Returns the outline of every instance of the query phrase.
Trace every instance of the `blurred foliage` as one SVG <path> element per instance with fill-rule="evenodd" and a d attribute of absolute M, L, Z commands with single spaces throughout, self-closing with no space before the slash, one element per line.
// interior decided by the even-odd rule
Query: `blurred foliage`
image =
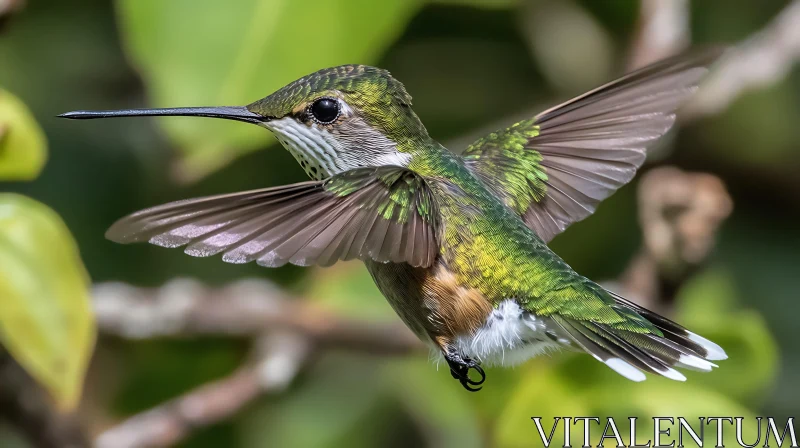
<path fill-rule="evenodd" d="M 77 247 L 65 225 L 55 213 L 43 204 L 20 195 L 6 193 L 0 195 L 0 297 L 0 342 L 30 374 L 42 383 L 53 396 L 61 408 L 72 409 L 81 397 L 83 379 L 94 345 L 95 329 L 89 296 L 89 279 L 78 254 Z"/>
<path fill-rule="evenodd" d="M 374 61 L 397 36 L 408 20 L 419 8 L 422 0 L 318 0 L 299 2 L 292 0 L 263 1 L 243 0 L 221 6 L 217 0 L 183 0 L 166 2 L 158 0 L 126 0 L 119 3 L 121 24 L 129 52 L 145 81 L 154 105 L 162 107 L 181 105 L 229 105 L 248 104 L 292 81 L 285 74 L 311 72 L 320 68 L 359 61 Z M 253 150 L 263 145 L 267 135 L 261 129 L 217 121 L 167 120 L 163 121 L 167 132 L 187 155 L 183 174 L 190 178 L 205 174 L 231 159 L 238 152 Z"/>
<path fill-rule="evenodd" d="M 89 278 L 78 253 L 78 248 L 67 227 L 56 213 L 42 203 L 18 194 L 0 192 L 0 298 L 0 343 L 23 367 L 49 391 L 61 409 L 73 409 L 81 397 L 84 376 L 94 347 L 95 327 L 89 295 Z M 46 141 L 43 133 L 23 103 L 6 91 L 0 90 L 0 180 L 28 180 L 37 176 L 46 160 Z"/>
<path fill-rule="evenodd" d="M 707 272 L 693 279 L 683 288 L 679 297 L 677 320 L 724 347 L 729 358 L 720 364 L 726 367 L 715 371 L 713 376 L 707 375 L 691 374 L 686 376 L 700 387 L 714 389 L 726 396 L 752 407 L 763 405 L 763 396 L 773 384 L 778 366 L 778 356 L 776 343 L 762 316 L 752 310 L 742 308 L 731 274 L 722 270 L 716 270 Z"/>
<path fill-rule="evenodd" d="M 228 105 L 249 104 L 293 80 L 286 73 L 309 73 L 325 67 L 351 63 L 374 63 L 426 0 L 316 0 L 305 2 L 244 0 L 219 8 L 219 2 L 212 0 L 182 0 L 167 2 L 156 0 L 121 0 L 118 6 L 125 45 L 148 89 L 153 105 L 159 107 L 175 107 L 179 105 Z M 269 137 L 262 130 L 219 121 L 206 121 L 163 119 L 162 123 L 168 135 L 185 155 L 178 174 L 182 178 L 191 180 L 217 169 L 238 155 L 262 147 Z M 478 6 L 492 8 L 506 8 L 516 4 L 517 0 L 431 0 L 433 4 Z M 582 51 L 592 52 L 591 46 Z"/>
<path fill-rule="evenodd" d="M 528 39 L 532 52 L 548 82 L 561 90 L 586 91 L 607 81 L 611 76 L 614 63 L 614 49 L 610 33 L 594 18 L 588 14 L 576 3 L 569 1 L 540 0 L 533 2 L 529 2 L 523 13 L 524 26 L 520 29 Z M 586 64 L 587 60 L 594 63 Z"/>
<path fill-rule="evenodd" d="M 123 214 L 169 200 L 301 181 L 303 171 L 260 129 L 243 124 L 179 118 L 67 123 L 51 117 L 71 109 L 245 104 L 312 70 L 339 63 L 366 63 L 388 68 L 413 94 L 415 109 L 433 136 L 455 149 L 483 133 L 532 114 L 621 72 L 637 27 L 638 1 L 544 0 L 395 0 L 263 1 L 45 0 L 29 3 L 0 38 L 0 82 L 24 100 L 49 136 L 51 160 L 35 183 L 4 185 L 3 190 L 28 194 L 57 211 L 72 230 L 93 280 L 155 285 L 177 276 L 195 276 L 213 285 L 252 275 L 270 277 L 301 295 L 355 317 L 386 323 L 397 319 L 359 263 L 344 263 L 325 270 L 228 265 L 217 259 L 194 259 L 179 252 L 146 246 L 117 246 L 102 240 L 105 227 Z M 710 374 L 689 372 L 686 384 L 654 378 L 639 384 L 628 382 L 587 356 L 567 354 L 542 357 L 513 369 L 489 369 L 486 387 L 480 394 L 465 394 L 441 364 L 438 369 L 424 358 L 394 359 L 329 352 L 304 372 L 286 393 L 262 399 L 236 419 L 201 431 L 183 445 L 188 447 L 259 446 L 535 446 L 540 443 L 531 416 L 542 416 L 546 431 L 554 416 L 585 415 L 640 416 L 640 434 L 653 434 L 645 424 L 650 415 L 794 415 L 800 408 L 800 345 L 796 344 L 797 268 L 800 264 L 800 239 L 795 228 L 800 216 L 800 127 L 800 71 L 795 70 L 780 83 L 745 94 L 721 114 L 684 125 L 663 148 L 658 161 L 721 175 L 733 195 L 736 210 L 719 236 L 719 248 L 708 269 L 681 289 L 673 318 L 724 346 L 731 356 Z M 247 346 L 239 341 L 130 342 L 102 339 L 85 395 L 93 431 L 113 419 L 146 409 L 231 370 L 246 357 Z M 556 239 L 552 247 L 578 271 L 597 280 L 618 276 L 639 246 L 634 183 L 603 203 L 596 214 Z M 766 25 L 788 1 L 739 2 L 690 1 L 693 43 L 742 41 Z M 174 183 L 176 165 L 179 180 L 203 179 L 191 185 Z"/>
<path fill-rule="evenodd" d="M 0 90 L 0 180 L 31 180 L 38 175 L 45 163 L 47 155 L 46 140 L 41 130 L 23 103 L 9 92 Z"/>
<path fill-rule="evenodd" d="M 521 0 L 430 0 L 430 3 L 444 5 L 455 5 L 468 6 L 480 8 L 507 8 L 512 7 L 518 4 Z"/>

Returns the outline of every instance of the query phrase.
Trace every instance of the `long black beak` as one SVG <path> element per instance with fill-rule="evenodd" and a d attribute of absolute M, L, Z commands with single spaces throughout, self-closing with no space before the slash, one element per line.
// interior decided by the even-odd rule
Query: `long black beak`
<path fill-rule="evenodd" d="M 187 116 L 220 118 L 257 124 L 269 121 L 269 117 L 265 117 L 250 111 L 245 106 L 228 106 L 224 107 L 197 107 L 175 108 L 145 109 L 133 109 L 101 111 L 74 111 L 65 113 L 57 116 L 69 119 L 88 119 L 118 117 L 151 116 Z"/>

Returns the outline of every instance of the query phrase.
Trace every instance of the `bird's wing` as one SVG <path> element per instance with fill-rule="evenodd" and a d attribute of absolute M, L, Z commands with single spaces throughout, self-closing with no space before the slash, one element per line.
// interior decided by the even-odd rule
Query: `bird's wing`
<path fill-rule="evenodd" d="M 602 200 L 631 180 L 646 158 L 646 150 L 673 126 L 676 109 L 696 91 L 709 66 L 722 52 L 717 49 L 710 49 L 664 60 L 632 73 L 503 130 L 488 135 L 469 146 L 462 155 L 468 166 L 510 207 L 521 215 L 526 224 L 545 241 L 550 240 L 572 223 L 588 217 Z"/>
<path fill-rule="evenodd" d="M 106 233 L 107 238 L 120 243 L 148 242 L 165 247 L 186 246 L 185 253 L 195 256 L 207 256 L 224 253 L 222 260 L 233 263 L 256 261 L 262 266 L 275 267 L 290 263 L 297 265 L 330 265 L 339 260 L 358 259 L 382 262 L 404 262 L 416 266 L 430 266 L 438 253 L 435 205 L 431 194 L 423 179 L 405 168 L 388 166 L 376 168 L 358 168 L 323 180 L 231 194 L 179 201 L 140 211 L 118 221 Z"/>

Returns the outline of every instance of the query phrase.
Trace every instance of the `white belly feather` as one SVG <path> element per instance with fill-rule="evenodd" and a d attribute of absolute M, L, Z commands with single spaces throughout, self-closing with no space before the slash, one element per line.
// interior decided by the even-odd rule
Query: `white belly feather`
<path fill-rule="evenodd" d="M 551 330 L 548 335 L 548 327 L 546 318 L 537 317 L 523 310 L 515 300 L 507 299 L 491 312 L 486 321 L 473 335 L 463 335 L 456 338 L 455 342 L 457 350 L 463 355 L 479 361 L 485 365 L 494 365 L 507 366 L 516 365 L 540 354 L 568 347 L 571 343 L 566 339 L 558 337 Z"/>

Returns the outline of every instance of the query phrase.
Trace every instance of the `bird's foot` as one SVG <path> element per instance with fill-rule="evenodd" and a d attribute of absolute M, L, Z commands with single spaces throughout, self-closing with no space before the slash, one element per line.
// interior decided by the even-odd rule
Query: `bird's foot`
<path fill-rule="evenodd" d="M 481 390 L 481 387 L 472 387 L 481 385 L 486 381 L 486 376 L 484 371 L 478 363 L 467 357 L 463 357 L 456 353 L 449 353 L 444 356 L 450 368 L 451 374 L 453 378 L 457 379 L 466 390 L 473 392 Z M 472 368 L 480 375 L 480 379 L 476 381 L 469 378 L 469 372 Z"/>

